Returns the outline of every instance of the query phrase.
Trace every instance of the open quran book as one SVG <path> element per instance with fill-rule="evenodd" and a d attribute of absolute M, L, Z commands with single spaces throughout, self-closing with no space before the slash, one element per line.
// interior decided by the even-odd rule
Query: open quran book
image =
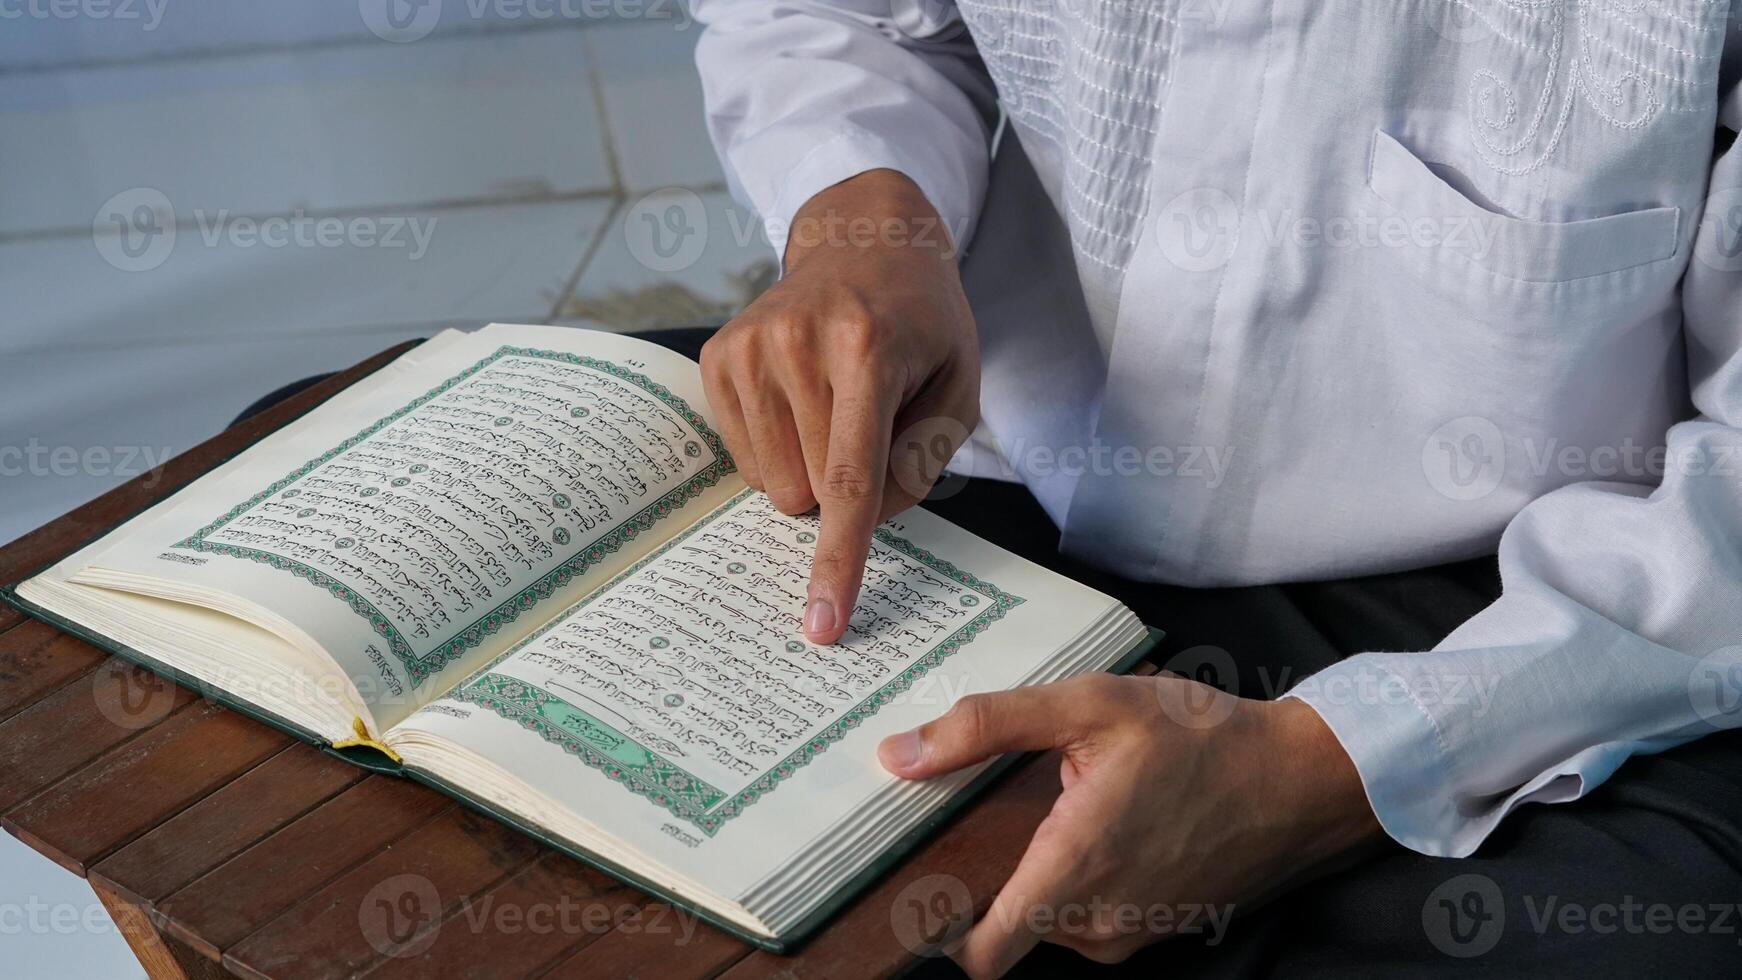
<path fill-rule="evenodd" d="M 799 628 L 817 520 L 783 515 L 743 484 L 707 415 L 698 366 L 645 341 L 575 329 L 494 325 L 474 333 L 444 332 L 9 593 L 21 608 L 362 764 L 420 779 L 767 948 L 782 950 L 818 924 L 983 777 L 985 767 L 919 783 L 894 779 L 875 760 L 878 740 L 941 714 L 960 696 L 1128 666 L 1148 635 L 1132 613 L 1108 597 L 1014 556 L 916 507 L 878 529 L 848 633 L 834 647 L 808 645 Z"/>

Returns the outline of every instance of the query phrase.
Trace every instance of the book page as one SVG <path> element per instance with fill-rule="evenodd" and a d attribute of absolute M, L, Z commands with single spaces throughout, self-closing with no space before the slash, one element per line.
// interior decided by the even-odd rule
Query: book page
<path fill-rule="evenodd" d="M 683 523 L 676 513 L 697 514 L 739 487 L 721 440 L 706 418 L 697 368 L 681 357 L 643 342 L 579 330 L 493 327 L 429 353 L 412 373 L 335 411 L 316 410 L 294 443 L 249 451 L 250 464 L 197 491 L 168 518 L 99 558 L 74 580 L 197 601 L 202 592 L 234 597 L 261 618 L 303 633 L 348 672 L 381 728 L 435 695 Z M 172 583 L 155 590 L 140 579 Z"/>
<path fill-rule="evenodd" d="M 762 494 L 749 493 L 684 531 L 389 734 L 395 747 L 430 733 L 483 757 L 620 839 L 700 874 L 716 862 L 729 869 L 708 885 L 727 894 L 775 865 L 780 847 L 797 847 L 804 838 L 767 837 L 767 824 L 817 827 L 889 778 L 869 755 L 875 736 L 939 714 L 965 692 L 1009 687 L 1047 661 L 1112 604 L 1107 597 L 1040 569 L 916 509 L 876 530 L 861 594 L 841 643 L 821 648 L 805 641 L 800 623 L 817 519 L 781 515 Z M 440 752 L 405 749 L 408 762 L 441 768 Z M 1045 609 L 1026 616 L 1032 596 L 1043 596 Z M 838 743 L 858 738 L 857 751 L 838 752 Z"/>
<path fill-rule="evenodd" d="M 761 494 L 747 494 L 730 510 L 681 534 L 639 568 L 523 642 L 513 653 L 450 693 L 450 699 L 496 711 L 560 743 L 586 765 L 618 772 L 623 788 L 653 800 L 682 822 L 710 835 L 739 812 L 746 796 L 768 791 L 876 705 L 876 699 L 906 688 L 1024 600 L 932 557 L 885 530 L 872 545 L 860 598 L 842 642 L 826 648 L 806 643 L 799 627 L 816 521 L 780 514 Z"/>

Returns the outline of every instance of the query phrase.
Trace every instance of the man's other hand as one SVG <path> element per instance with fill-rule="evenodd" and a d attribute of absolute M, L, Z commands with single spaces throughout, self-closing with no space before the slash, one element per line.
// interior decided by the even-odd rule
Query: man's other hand
<path fill-rule="evenodd" d="M 945 715 L 912 731 L 884 739 L 878 750 L 885 769 L 903 778 L 922 779 L 949 773 L 1005 752 L 1057 750 L 1062 791 L 1013 873 L 976 924 L 944 948 L 972 978 L 1001 976 L 1040 942 L 1060 944 L 1101 963 L 1118 963 L 1145 946 L 1180 932 L 1197 932 L 1219 943 L 1232 915 L 1385 840 L 1353 764 L 1325 722 L 1302 701 L 1249 701 L 1174 675 L 1140 678 L 1094 674 L 1042 686 L 964 697 Z"/>

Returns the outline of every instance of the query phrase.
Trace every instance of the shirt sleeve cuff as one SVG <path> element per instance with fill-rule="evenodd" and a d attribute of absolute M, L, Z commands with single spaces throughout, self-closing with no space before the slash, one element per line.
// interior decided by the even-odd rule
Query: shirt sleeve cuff
<path fill-rule="evenodd" d="M 1386 833 L 1401 845 L 1428 856 L 1463 857 L 1472 854 L 1508 814 L 1525 802 L 1554 803 L 1576 800 L 1608 778 L 1629 755 L 1641 750 L 1655 750 L 1686 739 L 1675 739 L 1650 747 L 1627 741 L 1601 743 L 1576 752 L 1508 790 L 1493 793 L 1482 789 L 1482 774 L 1464 771 L 1437 718 L 1458 715 L 1460 727 L 1487 725 L 1482 689 L 1457 684 L 1431 653 L 1368 653 L 1348 658 L 1309 677 L 1283 696 L 1306 702 L 1323 719 L 1354 764 L 1376 818 Z M 1514 732 L 1513 738 L 1527 738 L 1527 732 Z"/>
<path fill-rule="evenodd" d="M 811 149 L 791 168 L 781 184 L 774 203 L 763 216 L 764 229 L 777 257 L 782 263 L 796 213 L 817 193 L 859 174 L 878 169 L 896 170 L 914 181 L 941 218 L 941 228 L 915 227 L 901 230 L 906 239 L 922 245 L 929 239 L 961 249 L 971 238 L 980 189 L 944 153 L 934 154 L 938 159 L 930 159 L 923 146 L 898 147 L 872 132 L 856 128 L 843 130 Z"/>
<path fill-rule="evenodd" d="M 1374 812 L 1385 832 L 1405 847 L 1425 854 L 1462 856 L 1453 840 L 1462 821 L 1454 811 L 1448 789 L 1452 785 L 1450 761 L 1433 718 L 1404 679 L 1392 671 L 1375 655 L 1366 654 L 1346 659 L 1311 676 L 1283 696 L 1305 702 L 1323 719 L 1354 764 Z"/>

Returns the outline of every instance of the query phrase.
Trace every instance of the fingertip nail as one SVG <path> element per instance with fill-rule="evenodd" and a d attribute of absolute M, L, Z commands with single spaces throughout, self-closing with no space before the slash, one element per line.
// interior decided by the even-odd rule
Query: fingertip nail
<path fill-rule="evenodd" d="M 883 741 L 880 752 L 887 767 L 904 770 L 911 768 L 919 762 L 923 751 L 921 738 L 916 731 L 909 731 L 890 736 Z"/>
<path fill-rule="evenodd" d="M 833 604 L 825 598 L 813 597 L 808 601 L 803 625 L 805 632 L 813 637 L 831 635 L 836 628 L 837 618 Z"/>

